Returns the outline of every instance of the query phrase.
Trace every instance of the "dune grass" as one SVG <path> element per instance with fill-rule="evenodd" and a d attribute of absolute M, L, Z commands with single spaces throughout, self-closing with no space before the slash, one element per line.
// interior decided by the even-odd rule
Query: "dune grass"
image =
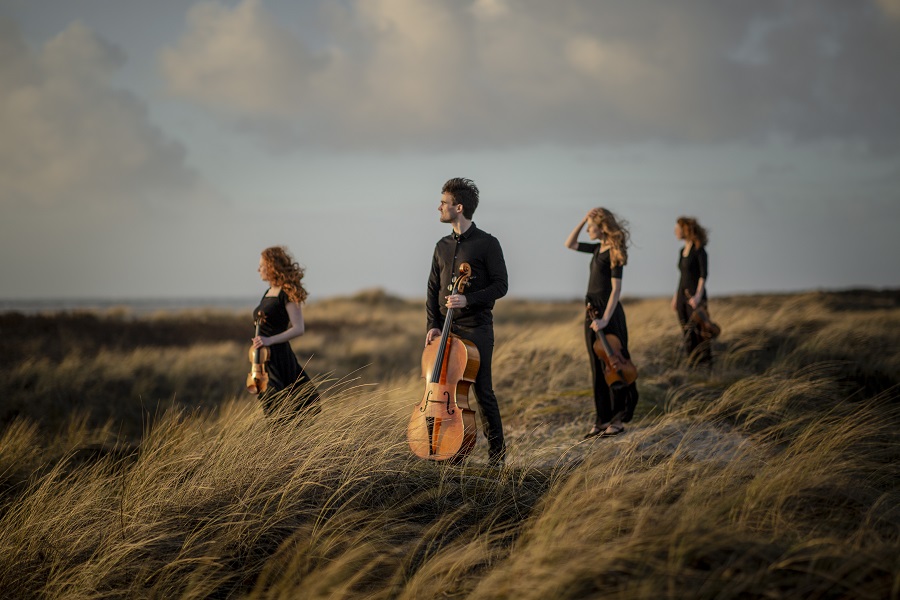
<path fill-rule="evenodd" d="M 678 350 L 678 332 L 664 299 L 628 301 L 631 350 L 640 371 L 641 402 L 626 435 L 581 441 L 593 418 L 579 303 L 500 302 L 497 308 L 495 382 L 510 448 L 506 467 L 489 468 L 482 434 L 470 459 L 456 466 L 414 460 L 405 441 L 406 421 L 424 386 L 417 373 L 424 325 L 421 305 L 373 293 L 308 306 L 309 333 L 294 346 L 324 393 L 320 414 L 266 419 L 253 398 L 242 391 L 247 356 L 241 327 L 245 315 L 187 315 L 135 319 L 126 314 L 42 316 L 43 331 L 23 315 L 2 315 L 4 331 L 28 331 L 34 349 L 57 344 L 67 348 L 19 357 L 10 351 L 16 339 L 5 338 L 0 439 L 0 598 L 778 598 L 900 598 L 900 302 L 896 293 L 849 292 L 713 299 L 713 316 L 723 327 L 713 369 L 689 369 Z"/>

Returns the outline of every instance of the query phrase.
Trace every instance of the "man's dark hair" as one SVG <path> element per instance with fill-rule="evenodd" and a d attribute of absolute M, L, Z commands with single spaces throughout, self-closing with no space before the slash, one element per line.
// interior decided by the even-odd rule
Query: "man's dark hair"
<path fill-rule="evenodd" d="M 445 183 L 442 189 L 442 193 L 448 193 L 452 196 L 455 203 L 463 205 L 463 214 L 466 219 L 472 219 L 473 214 L 477 207 L 479 202 L 479 192 L 478 188 L 472 180 L 465 178 L 452 178 Z"/>

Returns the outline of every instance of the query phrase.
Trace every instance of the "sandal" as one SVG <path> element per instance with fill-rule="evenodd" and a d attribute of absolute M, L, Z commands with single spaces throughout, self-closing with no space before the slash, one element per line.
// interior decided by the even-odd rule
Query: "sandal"
<path fill-rule="evenodd" d="M 583 439 L 587 439 L 603 434 L 609 426 L 609 424 L 598 423 L 600 424 L 595 424 L 593 428 L 589 432 L 583 436 Z"/>
<path fill-rule="evenodd" d="M 611 424 L 604 430 L 598 435 L 601 437 L 611 437 L 625 432 L 625 429 L 623 425 L 615 425 Z"/>

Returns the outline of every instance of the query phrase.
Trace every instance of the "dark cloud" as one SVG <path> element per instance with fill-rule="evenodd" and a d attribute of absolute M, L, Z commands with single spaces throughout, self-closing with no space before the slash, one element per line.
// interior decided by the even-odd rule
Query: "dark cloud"
<path fill-rule="evenodd" d="M 900 84 L 896 69 L 900 55 L 900 19 L 870 2 L 729 2 L 601 3 L 585 0 L 559 3 L 490 1 L 422 3 L 411 0 L 369 0 L 323 17 L 319 43 L 313 46 L 276 19 L 259 1 L 247 0 L 233 9 L 212 3 L 193 13 L 181 42 L 163 52 L 163 64 L 173 92 L 243 122 L 280 122 L 297 130 L 306 143 L 329 146 L 381 148 L 488 147 L 538 143 L 626 143 L 653 140 L 694 143 L 760 140 L 774 134 L 806 142 L 833 138 L 864 142 L 874 149 L 896 151 L 900 133 L 896 107 L 900 102 Z"/>
<path fill-rule="evenodd" d="M 177 192 L 185 194 L 194 187 L 196 177 L 185 165 L 186 151 L 180 144 L 166 137 L 149 119 L 146 106 L 135 95 L 112 85 L 112 76 L 124 64 L 125 56 L 122 51 L 100 39 L 77 21 L 35 52 L 25 44 L 14 25 L 7 21 L 0 25 L 0 127 L 0 190 L 5 204 L 54 206 L 66 204 L 99 207 L 120 203 L 166 201 Z"/>

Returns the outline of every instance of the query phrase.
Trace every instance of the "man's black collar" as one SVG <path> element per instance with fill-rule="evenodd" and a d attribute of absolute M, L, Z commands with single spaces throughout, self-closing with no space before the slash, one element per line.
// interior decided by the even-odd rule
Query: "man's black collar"
<path fill-rule="evenodd" d="M 474 222 L 472 222 L 469 228 L 465 232 L 458 234 L 454 231 L 450 236 L 455 240 L 459 240 L 460 238 L 464 239 L 468 239 L 473 231 L 477 228 Z"/>

